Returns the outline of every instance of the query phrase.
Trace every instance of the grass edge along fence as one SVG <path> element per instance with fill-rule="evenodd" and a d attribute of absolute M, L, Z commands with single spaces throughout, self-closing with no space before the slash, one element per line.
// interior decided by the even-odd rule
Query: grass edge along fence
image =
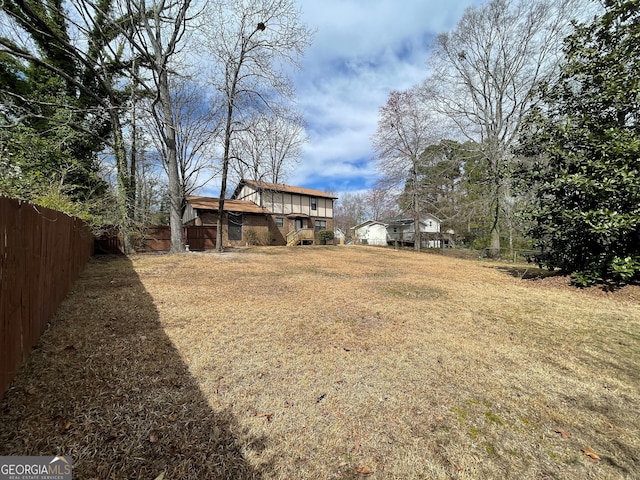
<path fill-rule="evenodd" d="M 64 298 L 75 280 L 84 268 L 93 252 L 94 237 L 86 223 L 79 219 L 60 212 L 26 202 L 0 196 L 0 398 L 4 395 L 21 365 L 36 344 L 58 306 Z"/>

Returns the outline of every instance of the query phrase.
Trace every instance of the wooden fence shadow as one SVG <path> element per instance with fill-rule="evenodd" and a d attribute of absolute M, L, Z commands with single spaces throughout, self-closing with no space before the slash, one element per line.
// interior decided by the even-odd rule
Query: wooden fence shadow
<path fill-rule="evenodd" d="M 248 437 L 230 411 L 213 411 L 181 357 L 164 331 L 152 299 L 126 257 L 93 259 L 57 312 L 52 323 L 0 402 L 0 455 L 69 455 L 73 458 L 74 478 L 83 479 L 238 479 L 261 478 L 265 471 L 257 472 L 247 462 L 244 454 L 247 444 L 254 450 L 264 448 L 265 439 Z"/>

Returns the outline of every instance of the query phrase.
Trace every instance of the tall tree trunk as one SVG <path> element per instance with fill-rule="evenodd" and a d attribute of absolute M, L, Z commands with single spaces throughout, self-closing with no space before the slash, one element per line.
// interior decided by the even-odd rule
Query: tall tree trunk
<path fill-rule="evenodd" d="M 223 235 L 224 213 L 224 202 L 226 194 L 228 170 L 229 169 L 231 140 L 231 134 L 233 111 L 233 101 L 228 101 L 227 110 L 228 108 L 225 130 L 225 132 L 222 178 L 218 209 L 218 214 L 216 238 L 216 250 L 219 252 L 223 252 Z M 233 84 L 232 92 L 235 92 L 235 88 L 237 75 L 235 76 Z"/>
<path fill-rule="evenodd" d="M 136 200 L 137 190 L 137 160 L 138 156 L 137 143 L 137 96 L 136 92 L 137 82 L 132 80 L 130 96 L 132 104 L 131 109 L 131 149 L 129 169 L 129 193 L 130 197 L 129 200 L 131 207 L 129 214 L 130 219 L 136 219 L 136 213 L 135 208 L 137 204 Z M 134 76 L 136 79 L 138 75 L 137 62 L 134 60 L 133 64 Z"/>
<path fill-rule="evenodd" d="M 111 121 L 113 128 L 113 147 L 116 164 L 117 188 L 117 199 L 120 225 L 119 225 L 123 240 L 123 245 L 124 253 L 127 254 L 134 252 L 133 229 L 132 207 L 131 202 L 135 200 L 135 192 L 131 193 L 131 184 L 130 171 L 128 167 L 127 156 L 121 124 L 118 111 L 112 108 L 109 111 Z"/>
<path fill-rule="evenodd" d="M 493 212 L 493 219 L 491 228 L 490 233 L 490 241 L 491 239 L 489 254 L 491 258 L 500 258 L 501 245 L 499 225 L 500 215 L 500 208 L 499 189 L 497 189 L 496 194 L 494 201 L 495 205 Z"/>
<path fill-rule="evenodd" d="M 180 180 L 177 157 L 177 147 L 175 127 L 173 120 L 172 104 L 171 102 L 167 70 L 164 67 L 159 73 L 158 80 L 159 96 L 163 111 L 163 131 L 166 149 L 167 170 L 169 183 L 170 215 L 171 247 L 170 249 L 171 253 L 184 252 L 182 220 L 181 213 L 183 209 L 183 197 L 180 186 Z"/>
<path fill-rule="evenodd" d="M 420 219 L 421 215 L 420 202 L 418 188 L 418 180 L 417 165 L 418 161 L 416 157 L 412 155 L 412 183 L 413 187 L 412 196 L 414 228 L 414 250 L 419 251 L 421 250 L 421 243 Z"/>

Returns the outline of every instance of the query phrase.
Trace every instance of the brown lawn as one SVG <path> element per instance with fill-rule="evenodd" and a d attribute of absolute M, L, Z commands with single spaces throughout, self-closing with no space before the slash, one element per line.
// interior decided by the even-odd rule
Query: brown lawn
<path fill-rule="evenodd" d="M 0 404 L 0 455 L 72 455 L 75 479 L 183 479 L 249 478 L 282 479 L 368 478 L 391 479 L 609 479 L 640 478 L 640 287 L 627 287 L 614 293 L 573 289 L 562 276 L 532 280 L 532 269 L 372 247 L 276 247 L 224 253 L 142 256 L 92 260 Z"/>

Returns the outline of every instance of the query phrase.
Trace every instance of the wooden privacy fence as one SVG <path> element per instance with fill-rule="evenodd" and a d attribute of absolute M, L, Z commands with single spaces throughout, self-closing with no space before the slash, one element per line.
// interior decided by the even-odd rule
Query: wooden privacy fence
<path fill-rule="evenodd" d="M 57 211 L 0 196 L 0 397 L 5 393 L 17 371 L 47 327 L 48 322 L 93 253 L 93 236 L 87 225 L 82 221 Z"/>
<path fill-rule="evenodd" d="M 185 226 L 183 229 L 183 240 L 185 244 L 189 246 L 189 250 L 196 251 L 215 249 L 216 245 L 216 236 L 217 228 L 214 226 Z M 154 252 L 169 251 L 171 244 L 171 234 L 169 226 L 157 226 L 153 227 L 147 227 L 144 231 L 141 250 L 149 252 Z"/>

